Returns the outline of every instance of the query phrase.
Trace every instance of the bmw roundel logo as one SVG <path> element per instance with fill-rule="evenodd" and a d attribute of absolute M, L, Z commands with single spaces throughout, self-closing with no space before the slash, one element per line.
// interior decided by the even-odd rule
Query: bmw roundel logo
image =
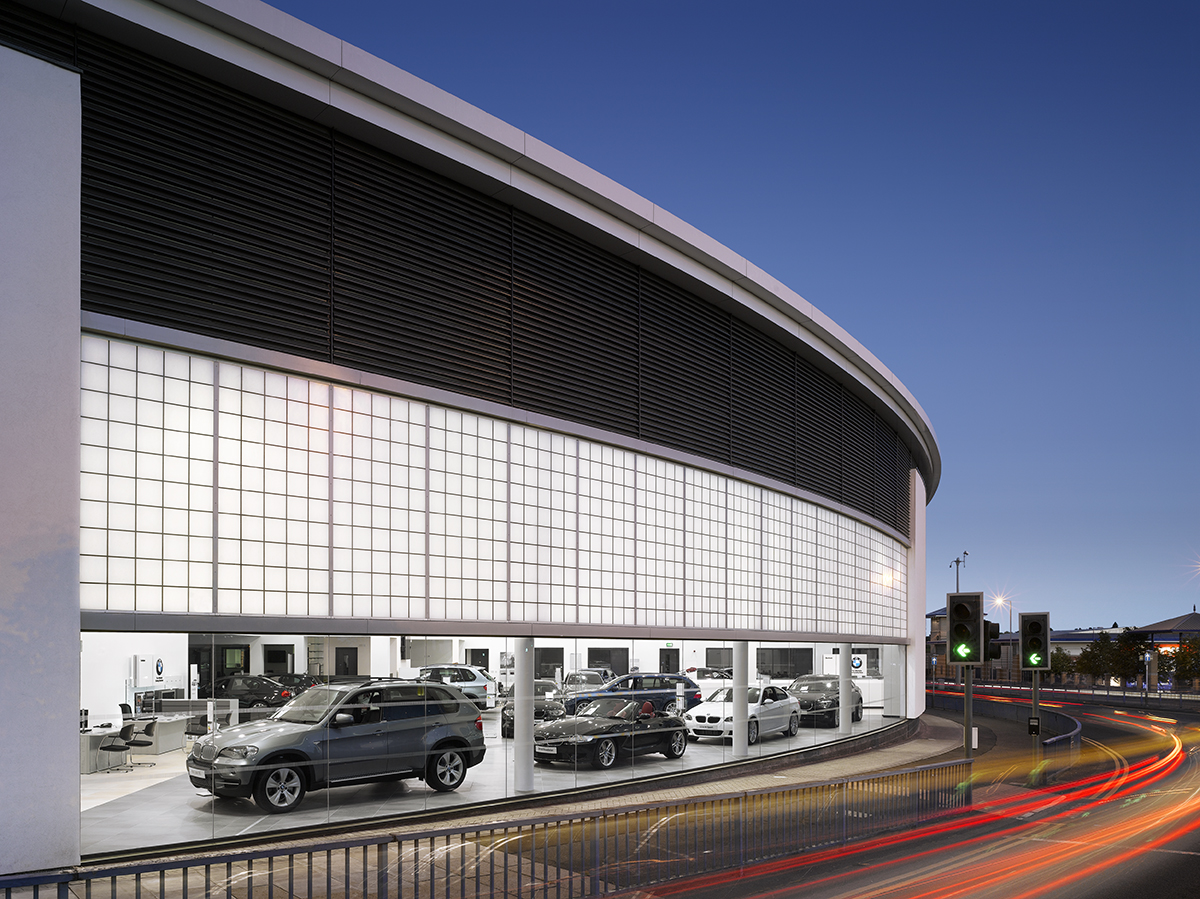
<path fill-rule="evenodd" d="M 163 662 L 161 658 L 156 660 L 156 672 L 159 676 L 163 674 L 164 666 Z"/>
<path fill-rule="evenodd" d="M 851 663 L 852 668 L 861 669 L 863 662 L 861 658 L 854 657 L 856 658 L 852 658 Z"/>

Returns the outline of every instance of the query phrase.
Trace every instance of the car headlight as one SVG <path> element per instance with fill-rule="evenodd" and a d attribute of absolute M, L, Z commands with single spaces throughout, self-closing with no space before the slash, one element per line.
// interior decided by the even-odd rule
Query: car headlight
<path fill-rule="evenodd" d="M 221 750 L 217 757 L 232 758 L 242 760 L 248 760 L 253 759 L 258 753 L 260 749 L 256 746 L 247 745 L 245 746 L 232 746 Z"/>
<path fill-rule="evenodd" d="M 584 735 L 574 734 L 576 735 L 571 735 L 566 738 L 565 742 L 575 744 L 592 742 L 594 738 L 589 735 Z"/>
<path fill-rule="evenodd" d="M 818 706 L 822 708 L 828 708 L 833 706 L 837 704 L 836 700 L 825 698 L 818 701 Z"/>
<path fill-rule="evenodd" d="M 724 723 L 730 723 L 734 720 L 732 715 L 728 716 L 727 716 L 723 719 Z"/>

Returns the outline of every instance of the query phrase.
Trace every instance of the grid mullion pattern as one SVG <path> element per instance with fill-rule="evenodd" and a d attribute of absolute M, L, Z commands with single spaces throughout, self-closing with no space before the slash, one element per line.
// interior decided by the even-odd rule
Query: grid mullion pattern
<path fill-rule="evenodd" d="M 333 388 L 332 542 L 333 614 L 338 617 L 423 618 L 425 614 L 425 555 L 426 407 L 422 404 L 362 390 L 339 387 Z"/>
<path fill-rule="evenodd" d="M 329 572 L 328 386 L 299 377 L 223 363 L 219 367 L 217 574 L 217 611 L 222 614 L 254 614 L 304 616 L 328 614 Z"/>
<path fill-rule="evenodd" d="M 81 608 L 119 611 L 212 612 L 213 494 L 213 364 L 211 360 L 84 335 L 81 344 L 81 539 L 80 578 Z"/>
<path fill-rule="evenodd" d="M 691 468 L 688 472 L 686 517 L 687 547 L 685 552 L 687 609 L 686 627 L 726 628 L 726 598 L 728 557 L 726 524 L 727 508 L 726 478 Z"/>
<path fill-rule="evenodd" d="M 530 426 L 283 373 L 85 334 L 81 346 L 81 608 L 99 610 L 425 620 L 492 621 L 849 633 L 907 636 L 907 547 L 869 525 L 814 504 L 719 474 Z"/>
<path fill-rule="evenodd" d="M 684 535 L 683 505 L 685 470 L 681 465 L 650 457 L 639 457 L 637 482 L 638 508 L 637 535 L 637 591 L 639 607 L 643 616 L 639 623 L 649 626 L 683 627 L 684 567 L 683 557 Z"/>
<path fill-rule="evenodd" d="M 804 627 L 803 609 L 801 591 L 795 587 L 795 550 L 799 549 L 793 538 L 793 519 L 798 501 L 784 495 L 763 490 L 762 495 L 762 582 L 760 608 L 762 617 L 761 626 L 768 630 L 785 630 Z"/>
<path fill-rule="evenodd" d="M 513 424 L 510 430 L 512 452 L 511 515 L 511 569 L 513 616 L 517 620 L 575 622 L 578 604 L 579 536 L 578 495 L 578 441 L 561 435 Z"/>
<path fill-rule="evenodd" d="M 429 432 L 429 618 L 433 620 L 505 620 L 508 589 L 508 493 L 509 470 L 506 422 L 449 409 L 431 408 Z"/>
<path fill-rule="evenodd" d="M 727 594 L 728 626 L 732 629 L 751 629 L 760 626 L 759 609 L 762 593 L 762 574 L 761 567 L 762 551 L 761 516 L 763 503 L 761 489 L 743 482 L 727 480 L 728 512 L 728 573 Z"/>
<path fill-rule="evenodd" d="M 579 623 L 633 625 L 637 611 L 636 576 L 637 553 L 636 542 L 636 454 L 618 448 L 590 442 L 579 442 Z"/>

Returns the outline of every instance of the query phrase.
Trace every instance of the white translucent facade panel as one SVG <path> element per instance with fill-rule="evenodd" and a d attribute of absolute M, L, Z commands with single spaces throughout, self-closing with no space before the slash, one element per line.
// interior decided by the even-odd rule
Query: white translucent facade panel
<path fill-rule="evenodd" d="M 636 532 L 637 511 L 636 486 L 636 454 L 617 448 L 596 443 L 579 441 L 579 623 L 632 625 L 637 623 Z"/>
<path fill-rule="evenodd" d="M 756 629 L 762 626 L 763 535 L 762 530 L 763 508 L 761 488 L 738 481 L 727 481 L 728 519 L 727 627 L 736 630 Z"/>
<path fill-rule="evenodd" d="M 81 600 L 84 609 L 413 620 L 502 621 L 871 635 L 904 639 L 907 635 L 907 547 L 874 527 L 816 504 L 713 472 L 509 421 L 289 374 L 88 335 L 82 339 Z"/>
<path fill-rule="evenodd" d="M 427 617 L 434 620 L 507 620 L 508 593 L 509 462 L 508 425 L 504 422 L 464 412 L 430 407 L 428 435 L 429 457 L 429 593 Z"/>
<path fill-rule="evenodd" d="M 638 555 L 636 562 L 639 624 L 653 626 L 678 627 L 684 625 L 684 552 L 685 540 L 684 503 L 686 470 L 683 466 L 659 459 L 640 457 L 637 476 L 638 516 L 636 540 Z"/>
<path fill-rule="evenodd" d="M 426 406 L 398 398 L 335 386 L 332 391 L 332 614 L 339 617 L 426 617 Z"/>
<path fill-rule="evenodd" d="M 768 491 L 761 491 L 760 555 L 761 565 L 760 607 L 761 628 L 781 631 L 793 628 L 796 613 L 804 609 L 803 602 L 798 602 L 804 595 L 796 587 L 801 584 L 796 549 L 796 521 L 801 515 L 799 505 L 788 497 Z"/>
<path fill-rule="evenodd" d="M 217 371 L 217 566 L 216 612 L 223 614 L 307 616 L 329 614 L 329 386 L 302 378 L 220 362 Z"/>
<path fill-rule="evenodd" d="M 214 362 L 154 348 L 85 337 L 82 344 L 81 395 L 81 608 L 129 611 L 213 612 L 214 571 Z"/>
<path fill-rule="evenodd" d="M 686 626 L 693 627 L 725 628 L 729 626 L 725 613 L 729 570 L 727 526 L 728 499 L 726 478 L 712 473 L 693 469 L 688 471 L 686 486 L 685 540 Z"/>
<path fill-rule="evenodd" d="M 511 473 L 511 612 L 513 620 L 575 623 L 577 619 L 580 563 L 579 469 L 579 442 L 571 437 L 513 424 L 510 429 Z"/>

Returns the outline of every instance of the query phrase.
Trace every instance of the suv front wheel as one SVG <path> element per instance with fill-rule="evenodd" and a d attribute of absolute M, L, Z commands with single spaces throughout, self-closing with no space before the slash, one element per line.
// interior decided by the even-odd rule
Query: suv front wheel
<path fill-rule="evenodd" d="M 458 748 L 446 748 L 435 751 L 428 761 L 425 780 L 427 784 L 435 790 L 443 792 L 452 791 L 458 788 L 465 779 L 467 764 L 463 754 Z"/>
<path fill-rule="evenodd" d="M 306 790 L 303 775 L 299 769 L 287 763 L 283 763 L 258 777 L 254 788 L 253 797 L 256 804 L 264 811 L 271 814 L 287 812 L 297 807 L 304 797 Z"/>

